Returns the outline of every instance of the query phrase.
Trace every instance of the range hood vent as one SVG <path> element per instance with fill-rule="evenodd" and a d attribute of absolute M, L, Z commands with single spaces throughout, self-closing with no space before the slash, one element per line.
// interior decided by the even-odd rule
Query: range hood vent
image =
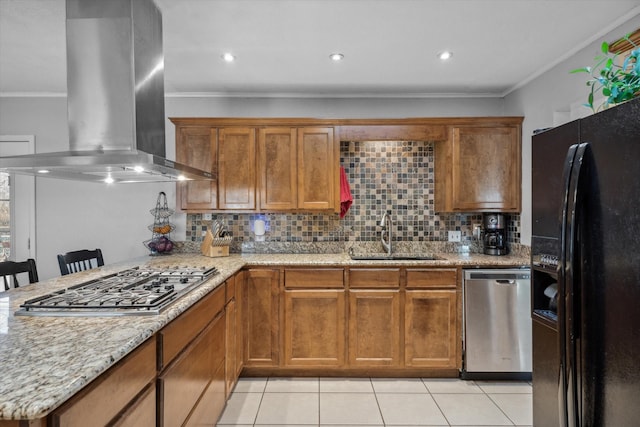
<path fill-rule="evenodd" d="M 162 15 L 152 0 L 66 0 L 67 78 L 69 151 L 20 156 L 0 157 L 0 171 L 86 181 L 124 183 L 170 181 L 188 179 L 213 180 L 216 174 L 187 166 L 165 159 L 164 64 L 162 42 Z"/>

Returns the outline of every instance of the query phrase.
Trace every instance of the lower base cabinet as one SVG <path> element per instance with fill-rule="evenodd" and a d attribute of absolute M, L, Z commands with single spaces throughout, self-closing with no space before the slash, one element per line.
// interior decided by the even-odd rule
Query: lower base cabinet
<path fill-rule="evenodd" d="M 344 366 L 345 356 L 345 290 L 287 290 L 284 294 L 285 313 L 284 326 L 284 353 L 286 366 L 323 366 L 340 367 Z"/>
<path fill-rule="evenodd" d="M 400 316 L 400 290 L 349 290 L 349 317 L 348 342 L 349 366 L 358 367 L 401 367 Z"/>
<path fill-rule="evenodd" d="M 280 287 L 280 271 L 276 269 L 250 269 L 245 272 L 244 278 L 242 309 L 243 314 L 244 354 L 244 363 L 249 366 L 263 366 L 274 367 L 279 365 L 279 349 Z"/>
<path fill-rule="evenodd" d="M 156 340 L 155 335 L 147 341 L 66 403 L 49 415 L 48 424 L 54 426 L 74 426 L 85 427 L 89 419 L 93 425 L 104 425 L 116 423 L 120 425 L 135 425 L 129 421 L 142 420 L 140 425 L 147 425 L 155 420 L 155 405 L 151 406 L 143 391 L 149 392 L 155 397 L 150 391 L 153 386 L 156 370 Z"/>
<path fill-rule="evenodd" d="M 161 425 L 165 427 L 181 426 L 188 419 L 193 407 L 197 411 L 203 394 L 214 379 L 214 374 L 220 370 L 224 373 L 225 315 L 222 311 L 205 329 L 201 334 L 166 370 L 158 379 L 159 396 L 161 420 Z M 215 423 L 218 414 L 208 412 L 204 418 L 209 419 L 211 423 Z M 209 404 L 201 401 L 202 406 Z M 224 374 L 222 378 L 224 389 Z"/>
<path fill-rule="evenodd" d="M 245 311 L 246 309 L 245 366 L 249 375 L 396 375 L 400 376 L 431 375 L 456 376 L 461 365 L 460 312 L 458 269 L 437 267 L 335 268 L 305 268 L 283 267 L 279 269 L 251 269 L 247 271 Z"/>
<path fill-rule="evenodd" d="M 120 416 L 109 425 L 113 427 L 156 427 L 156 386 L 154 382 L 146 388 L 129 408 Z"/>
<path fill-rule="evenodd" d="M 457 294 L 455 290 L 430 290 L 426 291 L 419 290 L 406 290 L 405 311 L 405 367 L 433 367 L 456 368 L 458 364 L 458 354 L 457 349 L 459 345 L 457 329 Z"/>

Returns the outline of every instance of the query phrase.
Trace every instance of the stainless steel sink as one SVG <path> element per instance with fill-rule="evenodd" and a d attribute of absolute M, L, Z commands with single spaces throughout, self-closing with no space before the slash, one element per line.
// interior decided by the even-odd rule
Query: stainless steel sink
<path fill-rule="evenodd" d="M 351 259 L 356 260 L 442 260 L 445 259 L 434 255 L 422 254 L 394 254 L 390 255 L 386 254 L 350 254 Z"/>

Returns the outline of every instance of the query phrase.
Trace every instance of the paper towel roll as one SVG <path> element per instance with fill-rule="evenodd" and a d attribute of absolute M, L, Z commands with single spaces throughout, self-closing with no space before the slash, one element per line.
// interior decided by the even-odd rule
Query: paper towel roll
<path fill-rule="evenodd" d="M 262 220 L 255 220 L 254 223 L 254 234 L 257 236 L 261 236 L 265 234 L 265 222 Z"/>

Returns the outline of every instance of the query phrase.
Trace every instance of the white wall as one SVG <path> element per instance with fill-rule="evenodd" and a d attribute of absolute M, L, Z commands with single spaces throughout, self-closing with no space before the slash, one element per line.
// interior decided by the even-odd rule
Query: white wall
<path fill-rule="evenodd" d="M 531 240 L 531 135 L 535 129 L 550 127 L 562 124 L 570 114 L 571 107 L 587 102 L 588 89 L 586 85 L 587 74 L 569 74 L 570 70 L 594 64 L 594 58 L 601 52 L 600 47 L 603 40 L 613 41 L 635 30 L 640 27 L 640 15 L 633 18 L 595 42 L 583 49 L 521 88 L 511 93 L 505 97 L 504 111 L 505 115 L 524 116 L 522 143 L 523 160 L 522 165 L 523 193 L 521 235 L 521 240 L 523 244 L 529 245 Z"/>
<path fill-rule="evenodd" d="M 55 254 L 78 249 L 101 247 L 107 264 L 148 254 L 141 242 L 150 238 L 152 233 L 146 228 L 154 220 L 149 210 L 155 206 L 158 191 L 165 191 L 171 208 L 175 208 L 175 184 L 149 183 L 111 186 L 38 177 L 36 181 L 36 232 L 37 250 L 36 259 L 41 280 L 60 275 Z M 257 99 L 235 98 L 182 98 L 168 97 L 166 101 L 166 116 L 171 117 L 305 117 L 328 118 L 378 118 L 452 116 L 482 116 L 503 115 L 503 100 L 497 98 L 439 99 L 343 99 L 261 98 Z M 0 98 L 0 134 L 20 134 L 35 135 L 37 153 L 67 150 L 67 125 L 66 98 L 28 98 Z M 175 134 L 173 124 L 167 120 L 167 158 L 175 159 Z M 174 240 L 184 240 L 186 223 L 184 214 L 176 214 L 171 220 L 179 227 L 173 235 Z"/>

